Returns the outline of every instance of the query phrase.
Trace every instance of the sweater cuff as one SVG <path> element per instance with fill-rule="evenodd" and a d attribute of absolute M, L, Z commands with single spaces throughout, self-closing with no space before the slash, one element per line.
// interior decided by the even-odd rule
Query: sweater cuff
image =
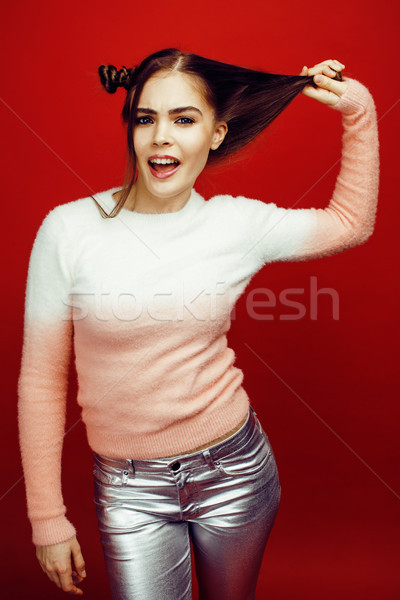
<path fill-rule="evenodd" d="M 343 77 L 343 80 L 349 83 L 344 93 L 335 105 L 330 105 L 330 108 L 340 111 L 343 114 L 352 114 L 364 111 L 369 103 L 373 102 L 372 97 L 368 89 L 363 84 L 356 80 L 348 77 Z"/>
<path fill-rule="evenodd" d="M 39 545 L 43 546 L 61 543 L 70 539 L 76 535 L 76 529 L 68 520 L 64 515 L 57 518 L 31 522 L 33 535 L 32 540 L 34 545 Z"/>

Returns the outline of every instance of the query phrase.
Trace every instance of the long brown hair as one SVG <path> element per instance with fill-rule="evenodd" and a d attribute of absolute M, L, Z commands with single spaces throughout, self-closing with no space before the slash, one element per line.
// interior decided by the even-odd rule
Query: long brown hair
<path fill-rule="evenodd" d="M 186 53 L 174 48 L 169 48 L 154 53 L 147 57 L 137 66 L 130 68 L 123 67 L 118 71 L 114 65 L 101 65 L 98 70 L 102 84 L 108 93 L 115 93 L 118 87 L 126 88 L 127 95 L 122 111 L 122 118 L 127 127 L 127 143 L 129 160 L 121 197 L 109 215 L 100 206 L 102 217 L 115 217 L 124 205 L 135 181 L 136 173 L 136 160 L 133 142 L 133 135 L 139 98 L 145 84 L 152 75 L 162 70 L 186 73 L 196 77 L 201 84 L 205 99 L 214 110 L 216 121 L 225 121 L 228 126 L 228 131 L 222 144 L 215 150 L 209 153 L 207 165 L 219 164 L 249 143 L 271 123 L 308 84 L 316 86 L 312 76 L 284 75 L 253 70 L 217 61 L 191 53 Z"/>

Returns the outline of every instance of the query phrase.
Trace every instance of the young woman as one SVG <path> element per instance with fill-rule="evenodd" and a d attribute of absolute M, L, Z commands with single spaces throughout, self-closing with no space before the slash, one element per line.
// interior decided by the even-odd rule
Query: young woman
<path fill-rule="evenodd" d="M 369 90 L 357 80 L 339 76 L 344 67 L 338 60 L 326 60 L 293 76 L 257 72 L 170 49 L 154 53 L 133 69 L 102 66 L 99 70 L 103 86 L 112 94 L 119 86 L 127 90 L 122 119 L 126 122 L 130 167 L 124 186 L 54 207 L 43 220 L 33 246 L 28 270 L 23 352 L 19 382 L 19 429 L 29 515 L 37 557 L 47 576 L 65 591 L 81 595 L 79 584 L 86 577 L 84 561 L 73 524 L 66 518 L 61 491 L 61 451 L 64 432 L 68 368 L 73 338 L 78 379 L 78 399 L 94 459 L 94 493 L 99 529 L 113 599 L 191 599 L 191 542 L 202 600 L 245 600 L 253 598 L 264 550 L 279 507 L 281 489 L 274 453 L 242 386 L 243 372 L 234 365 L 235 355 L 226 342 L 232 308 L 254 274 L 270 261 L 303 260 L 336 253 L 366 241 L 374 228 L 379 176 L 378 138 L 375 105 Z M 204 167 L 229 157 L 257 136 L 300 92 L 340 112 L 344 129 L 342 163 L 332 197 L 326 209 L 285 209 L 259 200 L 221 195 L 205 201 L 192 187 Z"/>

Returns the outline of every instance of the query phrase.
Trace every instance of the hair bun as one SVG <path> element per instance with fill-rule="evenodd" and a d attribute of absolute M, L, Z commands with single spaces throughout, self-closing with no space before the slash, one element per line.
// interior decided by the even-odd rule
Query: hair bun
<path fill-rule="evenodd" d="M 127 90 L 129 89 L 132 79 L 132 75 L 136 68 L 131 69 L 124 66 L 119 70 L 113 65 L 101 65 L 98 69 L 99 76 L 102 84 L 108 93 L 115 93 L 119 87 L 123 87 Z"/>

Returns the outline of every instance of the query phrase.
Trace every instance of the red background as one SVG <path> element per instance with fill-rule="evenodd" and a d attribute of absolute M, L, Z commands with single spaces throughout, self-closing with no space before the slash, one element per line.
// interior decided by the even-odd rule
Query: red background
<path fill-rule="evenodd" d="M 39 2 L 21 1 L 7 4 L 2 13 L 1 96 L 4 177 L 2 203 L 4 254 L 3 331 L 2 492 L 2 592 L 6 598 L 52 599 L 64 596 L 43 574 L 35 557 L 26 511 L 16 430 L 16 387 L 22 342 L 23 300 L 28 260 L 35 233 L 46 213 L 54 206 L 122 183 L 125 160 L 125 140 L 120 118 L 124 92 L 109 96 L 98 83 L 97 66 L 103 63 L 131 66 L 155 50 L 172 46 L 228 62 L 274 72 L 298 74 L 305 63 L 309 67 L 327 58 L 337 58 L 346 65 L 345 73 L 367 85 L 374 97 L 378 111 L 381 158 L 379 206 L 375 233 L 366 244 L 332 257 L 306 262 L 266 266 L 256 275 L 238 304 L 229 339 L 245 374 L 244 385 L 275 449 L 282 486 L 282 504 L 266 551 L 257 596 L 274 600 L 393 599 L 399 597 L 399 409 L 397 380 L 398 314 L 398 137 L 399 133 L 398 38 L 399 9 L 396 1 L 338 0 L 334 3 L 281 1 L 171 3 L 167 2 Z M 241 194 L 290 207 L 327 206 L 338 173 L 342 133 L 339 113 L 300 94 L 242 161 L 228 168 L 203 174 L 195 188 L 208 198 L 217 193 Z M 72 370 L 68 427 L 79 421 L 65 438 L 63 490 L 69 517 L 76 526 L 89 573 L 84 586 L 86 599 L 109 599 L 107 584 L 92 502 L 91 455 L 75 401 L 74 374 Z M 296 299 L 303 302 L 307 310 L 303 319 L 284 321 L 279 316 L 293 312 L 282 306 L 268 312 L 272 320 L 253 320 L 246 309 L 246 298 L 255 287 L 269 288 L 277 295 L 286 288 L 305 289 Z M 318 286 L 336 289 L 340 299 L 340 319 L 333 319 L 331 301 L 326 295 L 318 299 L 318 319 L 310 319 L 309 292 L 311 277 L 316 277 Z"/>

